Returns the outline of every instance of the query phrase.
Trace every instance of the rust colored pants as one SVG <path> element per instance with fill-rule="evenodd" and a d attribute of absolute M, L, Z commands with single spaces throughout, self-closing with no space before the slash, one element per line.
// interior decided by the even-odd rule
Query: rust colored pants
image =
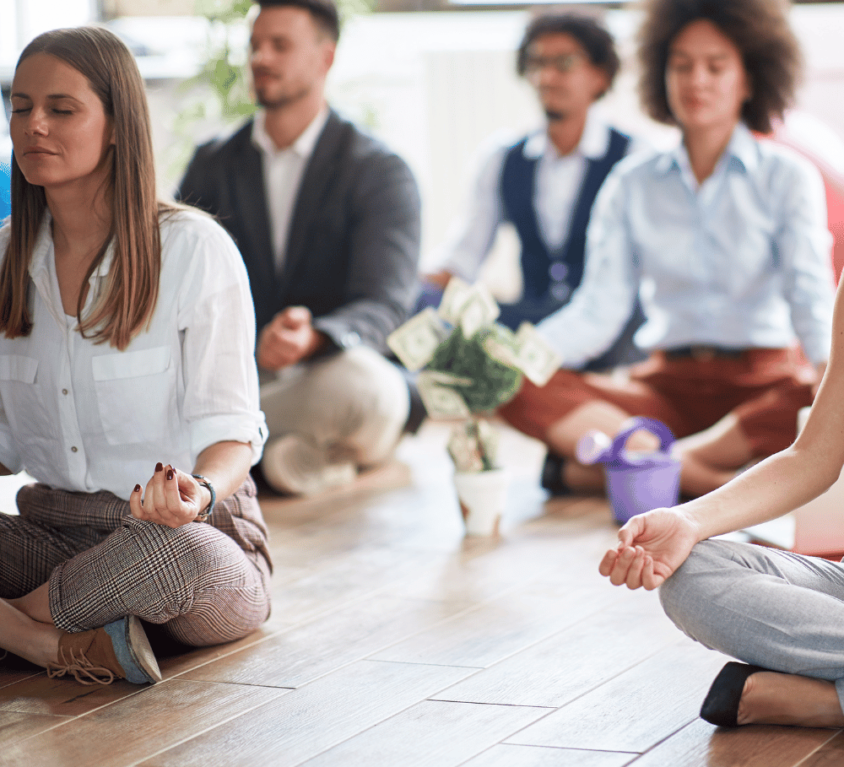
<path fill-rule="evenodd" d="M 812 403 L 811 385 L 794 351 L 787 349 L 749 349 L 734 357 L 704 360 L 689 358 L 672 359 L 661 352 L 654 352 L 647 361 L 633 367 L 628 381 L 619 382 L 606 375 L 559 370 L 542 389 L 526 380 L 517 397 L 499 410 L 500 415 L 518 430 L 545 442 L 549 428 L 578 408 L 592 401 L 602 401 L 613 404 L 631 415 L 655 418 L 665 423 L 678 438 L 699 432 L 711 426 L 729 413 L 734 413 L 756 456 L 766 456 L 786 448 L 796 438 L 796 418 L 799 409 Z"/>

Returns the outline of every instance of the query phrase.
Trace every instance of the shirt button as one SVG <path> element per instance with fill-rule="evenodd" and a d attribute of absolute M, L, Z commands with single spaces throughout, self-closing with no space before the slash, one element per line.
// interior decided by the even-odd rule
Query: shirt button
<path fill-rule="evenodd" d="M 78 452 L 78 448 L 76 446 L 72 446 L 71 448 L 71 452 L 75 453 Z"/>
<path fill-rule="evenodd" d="M 565 283 L 558 283 L 551 286 L 550 292 L 555 299 L 562 302 L 567 300 L 570 296 L 571 290 Z"/>
<path fill-rule="evenodd" d="M 66 388 L 61 390 L 63 395 L 67 395 L 68 394 L 68 390 Z"/>
<path fill-rule="evenodd" d="M 566 279 L 568 272 L 568 268 L 563 262 L 553 262 L 549 268 L 549 275 L 551 279 L 557 282 L 561 282 Z"/>

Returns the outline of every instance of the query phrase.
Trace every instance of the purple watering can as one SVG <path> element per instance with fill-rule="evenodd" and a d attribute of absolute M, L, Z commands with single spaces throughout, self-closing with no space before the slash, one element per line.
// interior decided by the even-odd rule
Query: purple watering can
<path fill-rule="evenodd" d="M 667 426 L 658 420 L 636 416 L 622 424 L 622 428 L 612 440 L 605 433 L 594 430 L 586 433 L 578 443 L 576 452 L 579 462 L 589 465 L 599 463 L 605 464 L 606 487 L 614 519 L 620 524 L 626 523 L 631 517 L 655 508 L 675 506 L 678 501 L 681 463 L 668 451 L 675 439 Z M 655 452 L 629 452 L 624 449 L 629 435 L 639 430 L 648 430 L 660 439 L 660 449 Z"/>

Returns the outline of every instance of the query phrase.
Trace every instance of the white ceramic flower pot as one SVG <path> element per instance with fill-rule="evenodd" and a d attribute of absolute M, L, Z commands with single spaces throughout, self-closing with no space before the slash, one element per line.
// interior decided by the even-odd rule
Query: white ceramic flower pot
<path fill-rule="evenodd" d="M 480 536 L 494 536 L 499 534 L 500 521 L 504 511 L 506 501 L 508 478 L 503 468 L 488 471 L 474 472 L 455 472 L 454 480 L 467 535 Z"/>

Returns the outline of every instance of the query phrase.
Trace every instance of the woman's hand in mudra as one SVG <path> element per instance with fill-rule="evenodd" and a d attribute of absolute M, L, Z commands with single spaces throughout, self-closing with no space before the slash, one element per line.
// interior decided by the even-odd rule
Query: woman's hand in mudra
<path fill-rule="evenodd" d="M 191 475 L 180 471 L 169 465 L 165 466 L 158 462 L 153 475 L 142 492 L 141 485 L 136 485 L 130 497 L 130 507 L 132 515 L 139 519 L 174 528 L 190 523 L 201 513 L 203 501 L 203 488 Z"/>
<path fill-rule="evenodd" d="M 647 590 L 655 589 L 671 576 L 684 561 L 700 538 L 697 526 L 690 517 L 676 508 L 659 509 L 632 517 L 620 530 L 618 547 L 608 550 L 600 563 L 599 571 L 615 585 L 625 585 L 631 589 L 643 587 Z"/>

